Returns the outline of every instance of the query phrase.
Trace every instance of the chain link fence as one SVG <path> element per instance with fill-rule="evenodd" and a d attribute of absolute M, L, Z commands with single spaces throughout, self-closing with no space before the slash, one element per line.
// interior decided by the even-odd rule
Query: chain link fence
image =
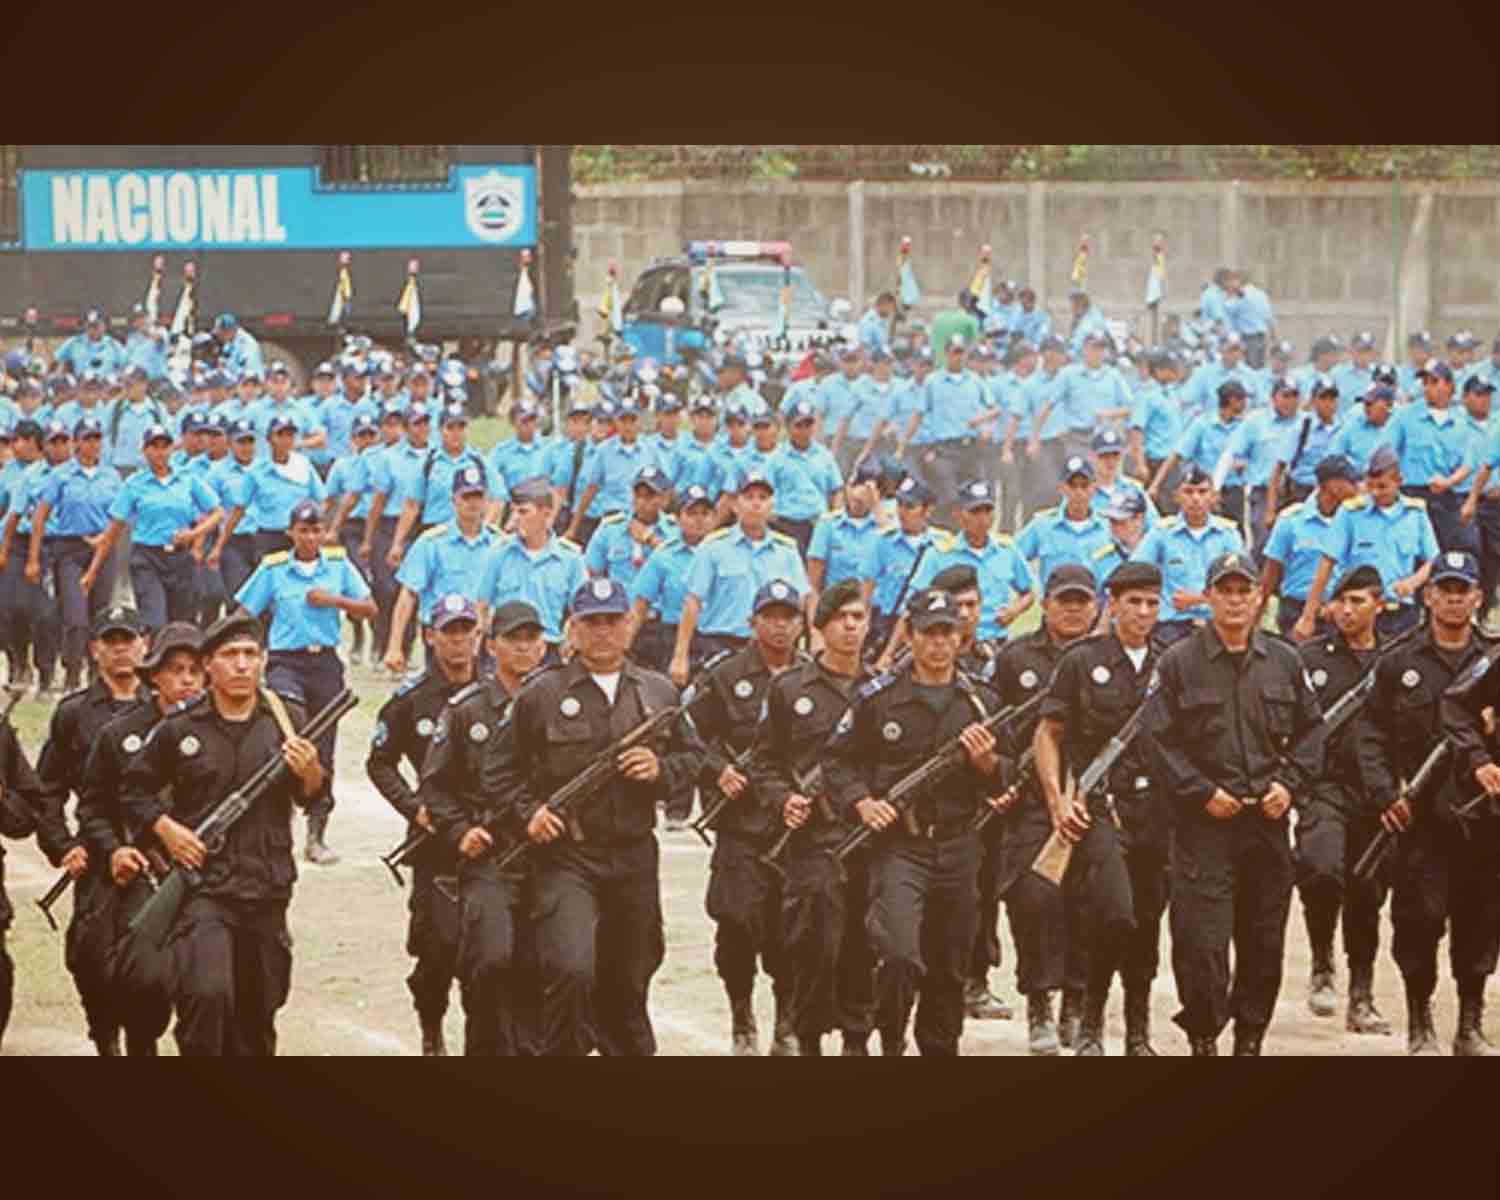
<path fill-rule="evenodd" d="M 927 181 L 949 179 L 972 181 L 1072 180 L 1076 181 L 1313 180 L 1447 179 L 1500 178 L 1500 146 L 1490 145 L 576 145 L 571 163 L 576 183 L 600 183 L 663 180 L 742 181 Z"/>

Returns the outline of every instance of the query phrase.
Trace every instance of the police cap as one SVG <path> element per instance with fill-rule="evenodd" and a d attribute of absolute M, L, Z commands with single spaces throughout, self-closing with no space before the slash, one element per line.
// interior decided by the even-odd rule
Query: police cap
<path fill-rule="evenodd" d="M 910 620 L 914 631 L 922 632 L 942 626 L 956 627 L 961 623 L 957 607 L 949 593 L 938 588 L 929 588 L 917 593 L 909 606 Z"/>
<path fill-rule="evenodd" d="M 1353 483 L 1358 483 L 1359 475 L 1355 464 L 1342 454 L 1332 454 L 1324 457 L 1315 467 L 1315 478 L 1319 484 L 1335 480 L 1343 480 Z"/>
<path fill-rule="evenodd" d="M 767 582 L 757 591 L 752 608 L 752 614 L 757 615 L 766 608 L 777 606 L 787 607 L 796 610 L 800 610 L 800 595 L 795 585 L 785 579 L 775 579 Z"/>
<path fill-rule="evenodd" d="M 434 609 L 432 624 L 435 629 L 440 631 L 459 621 L 469 621 L 477 627 L 478 621 L 478 609 L 471 600 L 461 594 L 451 593 L 440 598 Z"/>
<path fill-rule="evenodd" d="M 509 490 L 512 503 L 533 503 L 549 505 L 553 504 L 553 493 L 548 480 L 542 476 L 535 476 L 522 480 Z"/>
<path fill-rule="evenodd" d="M 299 524 L 314 524 L 322 522 L 322 508 L 318 502 L 310 499 L 305 499 L 295 504 L 291 510 L 288 523 L 289 529 Z"/>
<path fill-rule="evenodd" d="M 911 505 L 926 505 L 931 503 L 933 498 L 931 490 L 924 481 L 914 476 L 909 475 L 898 486 L 896 490 L 896 497 L 898 504 Z"/>
<path fill-rule="evenodd" d="M 627 591 L 619 581 L 601 577 L 590 580 L 579 587 L 572 597 L 571 608 L 572 615 L 578 619 L 598 615 L 624 615 L 629 611 L 630 603 Z"/>
<path fill-rule="evenodd" d="M 491 637 L 503 637 L 526 627 L 543 628 L 540 616 L 535 608 L 529 603 L 517 600 L 508 602 L 497 607 L 492 618 Z"/>
<path fill-rule="evenodd" d="M 1086 567 L 1076 563 L 1065 563 L 1055 568 L 1047 577 L 1045 595 L 1048 599 L 1071 592 L 1082 592 L 1090 596 L 1095 595 L 1095 582 L 1092 574 Z"/>
<path fill-rule="evenodd" d="M 1239 551 L 1232 551 L 1217 556 L 1209 563 L 1206 575 L 1206 587 L 1212 588 L 1225 579 L 1236 576 L 1242 577 L 1253 583 L 1258 577 L 1253 563 L 1249 556 Z"/>
<path fill-rule="evenodd" d="M 1394 449 L 1387 445 L 1381 445 L 1374 450 L 1366 467 L 1366 477 L 1374 476 L 1393 469 L 1398 469 L 1400 465 L 1400 460 Z"/>
<path fill-rule="evenodd" d="M 90 638 L 98 639 L 117 632 L 138 636 L 144 632 L 144 627 L 136 610 L 126 606 L 113 606 L 98 614 L 93 621 L 90 631 Z"/>

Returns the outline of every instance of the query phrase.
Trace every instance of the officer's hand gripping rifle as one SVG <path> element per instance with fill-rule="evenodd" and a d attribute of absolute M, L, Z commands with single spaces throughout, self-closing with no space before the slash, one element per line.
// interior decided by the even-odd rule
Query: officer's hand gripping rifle
<path fill-rule="evenodd" d="M 265 793 L 280 783 L 290 769 L 279 752 L 272 756 L 244 783 L 216 806 L 193 830 L 211 856 L 220 852 L 231 829 Z M 148 937 L 158 947 L 164 943 L 192 889 L 201 883 L 201 871 L 177 862 L 159 883 L 154 893 L 131 921 L 129 928 L 131 934 Z M 308 722 L 298 737 L 314 742 L 334 727 L 339 720 L 360 703 L 355 693 L 346 688 Z"/>
<path fill-rule="evenodd" d="M 1396 848 L 1400 834 L 1382 826 L 1354 867 L 1352 872 L 1354 879 L 1367 881 L 1373 878 Z M 1402 790 L 1402 797 L 1411 805 L 1428 790 L 1439 771 L 1446 768 L 1451 744 L 1445 739 L 1437 744 Z"/>
<path fill-rule="evenodd" d="M 380 861 L 389 869 L 398 886 L 404 887 L 405 881 L 398 868 L 407 864 L 420 846 L 424 845 L 433 835 L 432 831 L 418 824 L 396 847 L 380 857 Z"/>
<path fill-rule="evenodd" d="M 644 745 L 684 713 L 682 705 L 664 707 L 648 717 L 600 753 L 578 774 L 552 794 L 545 803 L 545 807 L 558 817 L 569 820 L 578 805 L 604 789 L 618 774 L 618 757 L 631 748 Z M 524 838 L 500 857 L 498 868 L 504 871 L 533 845 L 529 838 Z"/>
<path fill-rule="evenodd" d="M 713 800 L 688 827 L 707 845 L 713 845 L 707 835 L 707 831 L 714 828 L 719 817 L 732 800 L 722 789 L 716 789 L 717 794 Z M 742 751 L 731 756 L 728 765 L 743 775 L 750 759 L 752 747 L 747 747 Z"/>
<path fill-rule="evenodd" d="M 805 772 L 793 771 L 793 780 L 799 794 L 812 800 L 825 821 L 833 822 L 833 813 L 823 792 L 823 780 L 821 764 L 815 763 Z M 777 861 L 799 827 L 787 827 L 768 850 L 758 860 L 771 869 L 785 881 L 786 874 Z M 814 815 L 810 813 L 806 824 L 811 822 Z"/>

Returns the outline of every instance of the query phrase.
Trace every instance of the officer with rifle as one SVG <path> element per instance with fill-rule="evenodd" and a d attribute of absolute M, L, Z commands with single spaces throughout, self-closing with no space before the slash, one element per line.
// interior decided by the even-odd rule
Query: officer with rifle
<path fill-rule="evenodd" d="M 291 806 L 306 806 L 323 798 L 327 780 L 313 741 L 292 731 L 302 712 L 259 686 L 266 656 L 259 621 L 242 611 L 219 620 L 203 635 L 202 652 L 209 691 L 195 703 L 165 719 L 125 770 L 121 804 L 128 828 L 153 832 L 176 864 L 172 875 L 190 885 L 175 915 L 164 898 L 178 899 L 183 885 L 161 890 L 137 917 L 136 933 L 154 934 L 166 918 L 176 961 L 173 1000 L 178 1019 L 174 1033 L 182 1055 L 270 1056 L 276 1051 L 275 1013 L 285 1002 L 290 985 L 291 943 L 285 916 L 296 874 L 292 849 Z M 264 781 L 247 809 L 226 829 L 217 829 L 206 843 L 204 819 L 259 773 Z"/>
<path fill-rule="evenodd" d="M 1043 703 L 1034 741 L 1038 777 L 1057 836 L 1078 851 L 1072 868 L 1086 917 L 1087 975 L 1076 1055 L 1104 1055 L 1104 1012 L 1113 975 L 1118 971 L 1124 988 L 1126 1056 L 1156 1056 L 1149 1039 L 1150 993 L 1158 964 L 1161 917 L 1166 905 L 1167 806 L 1159 789 L 1153 787 L 1145 741 L 1135 736 L 1160 652 L 1150 637 L 1160 610 L 1162 575 L 1150 563 L 1124 562 L 1107 577 L 1111 631 L 1074 643 L 1060 658 Z M 1063 785 L 1068 770 L 1080 782 L 1072 790 Z M 1096 762 L 1108 768 L 1095 787 Z"/>
<path fill-rule="evenodd" d="M 498 607 L 492 617 L 490 647 L 496 672 L 455 692 L 442 710 L 422 771 L 417 802 L 428 811 L 446 857 L 457 856 L 457 903 L 435 891 L 430 905 L 446 905 L 457 925 L 456 963 L 465 1015 L 465 1055 L 510 1056 L 533 1052 L 535 1005 L 534 941 L 526 914 L 532 893 L 524 864 L 514 870 L 503 869 L 497 848 L 506 837 L 493 811 L 506 794 L 489 788 L 494 762 L 521 682 L 541 664 L 546 648 L 540 614 L 527 603 L 512 600 Z M 435 645 L 441 664 L 445 641 L 474 636 L 478 615 L 469 600 L 449 596 L 438 606 Z M 434 1034 L 424 1022 L 424 1054 L 444 1054 L 440 1024 Z"/>

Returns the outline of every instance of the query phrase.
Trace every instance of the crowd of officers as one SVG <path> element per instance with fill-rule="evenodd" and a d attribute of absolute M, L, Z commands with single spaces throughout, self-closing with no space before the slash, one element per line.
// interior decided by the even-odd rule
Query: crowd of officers
<path fill-rule="evenodd" d="M 1320 341 L 1300 374 L 1274 344 L 1268 378 L 1239 363 L 1233 334 L 1186 381 L 1174 350 L 1116 363 L 1097 324 L 1075 321 L 1078 342 L 1005 340 L 1003 367 L 967 312 L 891 336 L 892 303 L 882 296 L 836 361 L 816 352 L 773 406 L 735 349 L 717 358 L 711 386 L 684 393 L 628 359 L 595 394 L 569 389 L 562 428 L 544 437 L 549 354 L 541 347 L 508 413 L 515 433 L 485 453 L 471 446 L 463 386 L 376 352 L 320 365 L 300 400 L 283 363 L 261 374 L 251 337 L 227 313 L 214 324 L 224 367 L 194 377 L 189 403 L 157 413 L 145 367 L 128 367 L 121 393 L 40 406 L 40 386 L 23 363 L 5 473 L 4 616 L 13 682 L 49 676 L 44 625 L 60 617 L 68 685 L 34 769 L 6 729 L 3 834 L 29 836 L 77 881 L 66 955 L 100 1053 L 152 1053 L 174 1010 L 183 1053 L 270 1054 L 290 978 L 291 809 L 308 812 L 307 861 L 336 862 L 323 837 L 333 800 L 333 733 L 313 744 L 287 732 L 343 690 L 342 619 L 354 625 L 353 661 L 414 670 L 377 715 L 366 770 L 415 835 L 408 942 L 424 1054 L 446 1054 L 441 1023 L 457 981 L 469 1054 L 653 1054 L 648 992 L 664 952 L 656 827 L 678 835 L 695 810 L 714 844 L 706 903 L 734 1054 L 761 1052 L 752 996 L 758 971 L 773 982 L 769 1053 L 816 1056 L 835 1030 L 843 1053 L 957 1054 L 964 1020 L 1012 1017 L 990 986 L 1005 903 L 1032 1053 L 1104 1054 L 1104 1006 L 1120 976 L 1128 1055 L 1153 1055 L 1149 1012 L 1163 916 L 1168 917 L 1181 1027 L 1194 1054 L 1213 1055 L 1228 1024 L 1235 1054 L 1259 1054 L 1279 991 L 1292 887 L 1300 887 L 1314 961 L 1307 1002 L 1324 1017 L 1336 1010 L 1334 938 L 1343 918 L 1350 1032 L 1389 1033 L 1372 999 L 1379 919 L 1388 891 L 1412 1053 L 1440 1053 L 1430 1007 L 1445 933 L 1460 1006 L 1454 1053 L 1484 1054 L 1483 993 L 1500 943 L 1500 766 L 1492 761 L 1495 644 L 1478 623 L 1493 598 L 1500 541 L 1488 541 L 1495 363 L 1431 358 L 1417 339 L 1409 378 Z M 289 767 L 282 784 L 216 847 L 198 839 L 194 822 L 275 754 Z M 200 876 L 166 946 L 141 946 L 128 922 L 172 863 Z M 1326 737 L 1321 714 L 1361 681 L 1374 682 L 1359 717 Z M 1088 795 L 1074 784 L 1124 730 L 1137 733 Z M 605 780 L 573 808 L 548 802 L 602 759 Z M 1058 839 L 1076 852 L 1059 884 L 1034 865 Z M 136 607 L 113 604 L 109 572 L 124 554 Z M 1351 868 L 1381 836 L 1397 850 L 1369 877 Z M 901 780 L 938 756 L 946 769 L 907 795 Z M 1418 794 L 1407 788 L 1437 746 L 1448 756 Z M 1041 627 L 1021 636 L 1009 628 L 1038 603 Z M 666 712 L 649 740 L 627 735 Z"/>

